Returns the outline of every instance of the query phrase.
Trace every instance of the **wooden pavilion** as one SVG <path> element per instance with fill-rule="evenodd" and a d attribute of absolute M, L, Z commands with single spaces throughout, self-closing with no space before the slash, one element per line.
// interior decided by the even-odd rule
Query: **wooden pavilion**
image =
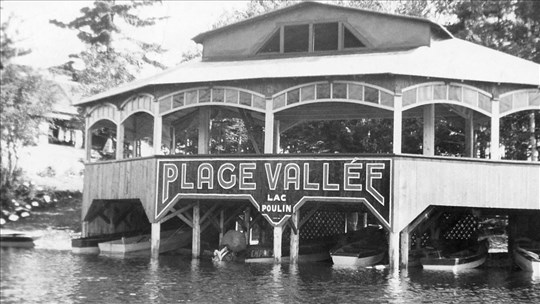
<path fill-rule="evenodd" d="M 324 226 L 327 232 L 342 224 L 344 218 L 334 213 L 356 211 L 369 214 L 388 231 L 389 261 L 392 270 L 407 264 L 410 234 L 422 222 L 433 217 L 438 207 L 467 208 L 540 215 L 540 162 L 502 161 L 499 140 L 500 119 L 519 111 L 540 110 L 540 65 L 453 37 L 445 28 L 426 19 L 388 14 L 311 2 L 305 2 L 204 33 L 192 38 L 203 46 L 202 60 L 183 64 L 150 78 L 136 81 L 80 101 L 86 115 L 87 150 L 82 215 L 84 236 L 123 231 L 144 227 L 152 229 L 152 254 L 159 253 L 161 226 L 177 220 L 193 230 L 192 257 L 201 256 L 201 236 L 205 233 L 222 236 L 225 230 L 240 217 L 247 232 L 255 226 L 269 225 L 273 230 L 273 253 L 275 261 L 281 261 L 283 239 L 290 239 L 290 260 L 296 262 L 302 237 Z M 387 118 L 393 121 L 392 151 L 385 154 L 285 154 L 279 136 L 296 125 L 307 121 L 360 119 Z M 234 155 L 211 153 L 211 131 L 215 117 L 234 117 L 245 125 L 252 148 Z M 435 120 L 436 116 L 453 116 L 465 125 L 465 157 L 435 156 Z M 402 154 L 402 125 L 405 118 L 417 118 L 423 122 L 423 155 Z M 490 124 L 489 159 L 478 159 L 474 151 L 476 130 L 480 124 Z M 96 132 L 109 136 L 107 149 L 102 150 L 94 141 Z"/>

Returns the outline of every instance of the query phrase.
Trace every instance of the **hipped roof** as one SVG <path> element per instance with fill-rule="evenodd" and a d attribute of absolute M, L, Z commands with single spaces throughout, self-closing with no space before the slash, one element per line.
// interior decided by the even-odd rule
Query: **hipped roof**
<path fill-rule="evenodd" d="M 76 104 L 81 105 L 146 87 L 156 85 L 255 79 L 352 75 L 392 74 L 440 78 L 460 81 L 462 80 L 540 86 L 540 65 L 526 60 L 456 38 L 434 41 L 431 45 L 406 50 L 340 55 L 300 57 L 253 60 L 209 62 L 193 62 L 182 64 L 149 78 L 135 81 L 82 100 Z"/>

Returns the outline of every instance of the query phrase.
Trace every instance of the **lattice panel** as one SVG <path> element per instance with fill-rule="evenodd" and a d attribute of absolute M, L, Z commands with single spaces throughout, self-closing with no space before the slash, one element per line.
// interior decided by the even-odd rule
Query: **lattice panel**
<path fill-rule="evenodd" d="M 427 232 L 425 232 L 421 235 L 419 237 L 417 232 L 413 232 L 411 236 L 410 243 L 411 248 L 415 248 L 417 246 L 418 242 L 420 243 L 420 247 L 423 248 L 429 245 L 430 237 L 429 233 Z"/>
<path fill-rule="evenodd" d="M 450 228 L 443 232 L 443 238 L 447 240 L 466 240 L 470 239 L 474 235 L 475 235 L 479 227 L 479 222 L 477 218 L 471 214 L 463 215 L 465 214 L 458 214 L 454 215 L 450 214 L 443 214 L 444 217 L 447 221 L 455 223 L 448 227 Z"/>
<path fill-rule="evenodd" d="M 300 240 L 306 240 L 328 236 L 344 233 L 345 221 L 345 216 L 342 212 L 328 211 L 318 211 L 304 224 L 300 230 Z"/>

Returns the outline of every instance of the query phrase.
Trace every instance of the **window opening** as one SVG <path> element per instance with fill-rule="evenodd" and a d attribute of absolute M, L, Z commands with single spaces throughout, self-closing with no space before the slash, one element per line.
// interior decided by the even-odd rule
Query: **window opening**
<path fill-rule="evenodd" d="M 279 53 L 280 51 L 280 32 L 278 29 L 264 45 L 259 52 L 264 53 L 272 53 L 274 52 Z"/>
<path fill-rule="evenodd" d="M 314 24 L 313 28 L 314 34 L 314 51 L 321 51 L 338 50 L 338 28 L 339 24 L 337 22 L 333 23 L 328 23 Z"/>
<path fill-rule="evenodd" d="M 300 25 L 284 26 L 284 53 L 297 52 L 307 52 L 309 47 L 309 25 L 305 24 L 306 25 Z"/>
<path fill-rule="evenodd" d="M 344 38 L 344 48 L 354 48 L 365 47 L 365 43 L 364 45 L 346 26 L 343 26 Z"/>

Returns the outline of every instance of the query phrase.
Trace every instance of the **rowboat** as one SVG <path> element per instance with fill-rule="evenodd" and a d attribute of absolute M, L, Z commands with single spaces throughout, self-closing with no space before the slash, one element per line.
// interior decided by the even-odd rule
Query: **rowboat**
<path fill-rule="evenodd" d="M 98 244 L 104 242 L 122 239 L 120 238 L 124 237 L 129 237 L 143 234 L 141 231 L 129 231 L 131 232 L 126 232 L 110 234 L 93 236 L 72 239 L 71 242 L 72 252 L 76 254 L 98 254 L 100 251 Z"/>
<path fill-rule="evenodd" d="M 387 250 L 383 246 L 371 245 L 364 240 L 361 240 L 356 242 L 350 243 L 340 247 L 330 253 L 334 265 L 339 266 L 365 267 L 372 266 L 382 261 Z"/>
<path fill-rule="evenodd" d="M 540 276 L 540 247 L 534 247 L 532 240 L 525 240 L 521 239 L 516 241 L 516 247 L 513 252 L 514 260 L 517 265 L 524 271 L 531 272 L 535 276 Z"/>
<path fill-rule="evenodd" d="M 23 233 L 1 233 L 0 236 L 0 247 L 5 247 L 28 248 L 32 248 L 35 246 L 34 241 L 35 237 L 30 236 Z"/>
<path fill-rule="evenodd" d="M 151 235 L 148 234 L 130 237 L 123 237 L 120 239 L 98 243 L 98 246 L 101 254 L 120 254 L 149 251 L 151 247 Z M 160 234 L 160 241 L 159 252 L 162 253 L 174 250 L 185 246 L 189 244 L 191 240 L 192 234 L 190 231 L 176 230 L 168 230 L 170 231 L 165 231 Z"/>
<path fill-rule="evenodd" d="M 470 248 L 449 254 L 445 254 L 439 250 L 432 250 L 427 252 L 426 257 L 420 259 L 423 268 L 427 270 L 435 270 L 458 271 L 475 268 L 481 266 L 486 261 L 488 250 L 488 241 L 481 241 L 474 248 Z"/>

